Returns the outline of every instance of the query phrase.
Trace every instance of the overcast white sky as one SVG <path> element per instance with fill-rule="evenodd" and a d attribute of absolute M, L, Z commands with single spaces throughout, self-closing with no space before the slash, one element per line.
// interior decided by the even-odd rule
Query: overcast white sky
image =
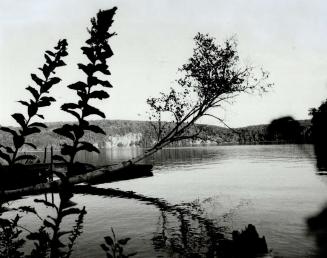
<path fill-rule="evenodd" d="M 68 84 L 82 79 L 82 74 L 75 64 L 83 59 L 80 48 L 88 36 L 85 28 L 89 26 L 89 20 L 100 9 L 107 9 L 114 6 L 118 7 L 113 28 L 118 34 L 111 42 L 115 55 L 109 62 L 112 74 L 109 79 L 114 86 L 110 91 L 111 98 L 99 104 L 100 109 L 104 110 L 108 119 L 147 119 L 145 99 L 170 87 L 178 77 L 177 70 L 192 54 L 193 38 L 197 32 L 208 33 L 220 42 L 235 34 L 239 43 L 239 51 L 242 59 L 271 72 L 271 80 L 275 85 L 271 92 L 262 96 L 247 95 L 238 97 L 232 105 L 226 105 L 225 110 L 218 113 L 233 127 L 267 123 L 280 116 L 291 115 L 297 119 L 307 119 L 308 108 L 318 106 L 327 96 L 327 1 L 273 0 L 215 1 L 205 0 L 157 0 L 123 0 L 119 1 L 101 0 L 28 0 L 0 0 L 0 124 L 11 125 L 15 124 L 10 114 L 23 109 L 16 101 L 27 98 L 27 93 L 24 89 L 31 82 L 30 73 L 35 73 L 44 62 L 43 52 L 56 45 L 58 39 L 67 38 L 69 45 L 69 56 L 64 60 L 68 65 L 56 73 L 64 80 L 52 91 L 58 101 L 55 105 L 43 111 L 48 121 L 71 120 L 72 118 L 58 109 L 62 103 L 75 99 L 71 91 L 65 88 Z M 203 120 L 202 122 L 220 125 L 212 120 Z"/>

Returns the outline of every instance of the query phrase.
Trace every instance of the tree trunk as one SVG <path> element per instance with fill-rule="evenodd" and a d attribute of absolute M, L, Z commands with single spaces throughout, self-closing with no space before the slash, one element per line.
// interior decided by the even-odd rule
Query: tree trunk
<path fill-rule="evenodd" d="M 5 199 L 5 200 L 14 198 L 26 195 L 43 193 L 52 190 L 57 190 L 62 188 L 63 186 L 72 185 L 88 182 L 98 178 L 100 178 L 111 173 L 120 171 L 133 165 L 149 156 L 150 156 L 170 143 L 166 142 L 160 146 L 158 146 L 147 151 L 143 154 L 124 162 L 118 164 L 105 166 L 95 170 L 80 175 L 69 177 L 64 180 L 59 179 L 51 182 L 42 183 L 35 185 L 18 189 L 2 191 L 1 195 L 1 199 Z"/>

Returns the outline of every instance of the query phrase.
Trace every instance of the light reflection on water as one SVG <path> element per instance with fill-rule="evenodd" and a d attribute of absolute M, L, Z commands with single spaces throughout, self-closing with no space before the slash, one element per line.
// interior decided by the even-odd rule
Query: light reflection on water
<path fill-rule="evenodd" d="M 273 249 L 275 255 L 286 257 L 307 257 L 314 253 L 314 241 L 307 236 L 305 219 L 320 209 L 327 199 L 327 186 L 315 172 L 315 160 L 312 145 L 252 145 L 250 146 L 227 146 L 166 149 L 145 160 L 144 163 L 154 163 L 154 177 L 145 178 L 99 185 L 104 188 L 108 187 L 134 191 L 147 196 L 162 198 L 173 204 L 198 200 L 205 209 L 207 216 L 214 219 L 231 230 L 244 228 L 249 223 L 256 225 L 259 233 L 266 236 L 268 247 Z M 99 255 L 105 255 L 99 247 L 104 237 L 110 233 L 109 229 L 113 226 L 119 237 L 132 237 L 127 249 L 138 252 L 138 257 L 152 257 L 159 254 L 152 249 L 151 240 L 156 229 L 160 213 L 157 208 L 132 200 L 85 195 L 74 195 L 73 201 L 86 206 L 87 212 L 83 234 L 78 241 L 77 250 L 73 253 L 73 257 L 87 257 Z M 119 148 L 103 151 L 100 155 L 90 154 L 80 154 L 79 159 L 98 165 L 102 165 L 128 159 L 142 153 L 143 149 L 133 148 Z M 34 198 L 16 202 L 25 204 Z"/>

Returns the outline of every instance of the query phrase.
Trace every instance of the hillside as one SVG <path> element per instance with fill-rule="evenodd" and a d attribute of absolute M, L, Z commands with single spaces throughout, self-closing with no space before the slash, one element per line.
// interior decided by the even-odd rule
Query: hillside
<path fill-rule="evenodd" d="M 85 135 L 85 139 L 100 147 L 110 147 L 137 146 L 146 147 L 152 145 L 155 140 L 152 128 L 148 121 L 114 120 L 96 120 L 91 122 L 97 125 L 104 129 L 107 135 L 104 135 L 89 133 Z M 188 146 L 206 144 L 241 144 L 248 143 L 253 144 L 271 142 L 267 135 L 267 129 L 268 125 L 258 125 L 236 128 L 233 130 L 216 126 L 210 125 L 197 124 L 195 127 L 202 128 L 204 138 L 195 140 L 185 140 L 174 145 L 179 146 Z M 57 128 L 63 124 L 63 122 L 53 122 L 51 123 L 47 123 L 48 128 L 44 129 L 40 134 L 31 135 L 28 141 L 33 143 L 41 149 L 51 145 L 57 148 L 66 139 L 52 132 L 53 128 Z M 298 121 L 301 125 L 303 137 L 303 142 L 307 142 L 306 132 L 309 130 L 311 124 L 309 120 L 301 120 L 303 121 Z M 0 143 L 6 145 L 10 144 L 11 141 L 5 132 L 0 131 Z"/>

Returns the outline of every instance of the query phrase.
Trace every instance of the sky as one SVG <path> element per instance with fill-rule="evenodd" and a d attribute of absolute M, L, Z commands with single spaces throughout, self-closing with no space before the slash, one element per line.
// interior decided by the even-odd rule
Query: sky
<path fill-rule="evenodd" d="M 65 58 L 66 66 L 57 70 L 57 75 L 63 80 L 51 91 L 58 102 L 42 111 L 48 121 L 73 120 L 71 116 L 59 110 L 62 104 L 75 99 L 74 92 L 65 87 L 83 78 L 83 73 L 77 69 L 77 63 L 85 60 L 80 49 L 88 37 L 86 28 L 90 26 L 90 18 L 96 15 L 98 10 L 118 7 L 112 28 L 118 35 L 109 40 L 115 55 L 108 61 L 111 73 L 108 79 L 114 87 L 109 90 L 110 98 L 96 104 L 106 115 L 108 119 L 120 119 L 147 120 L 146 99 L 174 86 L 175 80 L 179 78 L 178 70 L 192 54 L 194 44 L 193 39 L 197 32 L 206 33 L 215 38 L 218 44 L 233 36 L 237 38 L 239 54 L 242 61 L 271 72 L 269 81 L 275 84 L 270 91 L 262 95 L 240 95 L 222 109 L 212 112 L 225 120 L 228 125 L 234 127 L 268 123 L 273 119 L 287 115 L 292 116 L 296 119 L 309 119 L 308 110 L 313 107 L 318 107 L 327 97 L 327 1 L 277 0 L 236 0 L 232 1 L 208 0 L 122 0 L 118 1 L 102 0 L 0 0 L 0 125 L 15 125 L 14 121 L 10 114 L 25 110 L 16 100 L 29 99 L 28 92 L 24 89 L 31 83 L 30 74 L 37 72 L 44 62 L 44 51 L 53 49 L 59 39 L 67 38 L 69 56 Z M 199 122 L 220 125 L 218 121 L 208 118 Z"/>

